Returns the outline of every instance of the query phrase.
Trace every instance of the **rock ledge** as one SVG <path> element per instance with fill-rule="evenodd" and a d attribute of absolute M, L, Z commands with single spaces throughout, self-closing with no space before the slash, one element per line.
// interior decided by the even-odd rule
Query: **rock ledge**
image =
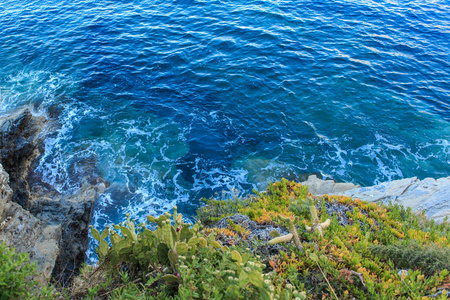
<path fill-rule="evenodd" d="M 312 194 L 317 195 L 330 194 L 343 195 L 370 202 L 380 202 L 384 204 L 392 203 L 409 207 L 415 212 L 420 212 L 424 211 L 428 218 L 434 220 L 439 223 L 442 223 L 446 217 L 450 217 L 450 177 L 439 178 L 439 179 L 428 178 L 420 180 L 415 177 L 381 183 L 370 187 L 361 187 L 346 183 L 336 183 L 330 180 L 321 180 L 314 176 L 310 176 L 303 184 L 308 185 Z"/>

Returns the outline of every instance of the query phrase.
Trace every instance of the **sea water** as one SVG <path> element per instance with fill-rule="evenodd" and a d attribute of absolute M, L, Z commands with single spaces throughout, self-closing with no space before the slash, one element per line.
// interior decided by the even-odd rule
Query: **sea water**
<path fill-rule="evenodd" d="M 109 186 L 96 202 L 92 220 L 93 225 L 101 231 L 107 224 L 123 221 L 125 213 L 130 212 L 134 219 L 143 220 L 147 214 L 158 215 L 177 205 L 188 221 L 193 221 L 201 198 L 246 195 L 254 189 L 263 191 L 269 182 L 285 178 L 299 180 L 312 173 L 337 180 L 366 185 L 413 176 L 420 178 L 450 176 L 450 1 L 369 1 L 334 0 L 296 1 L 139 0 L 133 1 L 82 0 L 60 1 L 7 0 L 0 3 L 0 69 L 1 115 L 26 105 L 33 105 L 37 111 L 55 116 L 60 126 L 45 139 L 45 152 L 40 158 L 36 172 L 42 175 L 44 181 L 62 193 L 75 192 L 79 187 L 79 178 L 88 170 L 103 178 Z"/>

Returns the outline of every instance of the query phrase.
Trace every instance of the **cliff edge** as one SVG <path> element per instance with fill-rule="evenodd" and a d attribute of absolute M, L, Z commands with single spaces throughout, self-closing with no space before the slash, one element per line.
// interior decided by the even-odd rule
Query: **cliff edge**
<path fill-rule="evenodd" d="M 19 252 L 27 252 L 30 256 L 31 260 L 36 262 L 41 278 L 47 280 L 51 278 L 64 285 L 77 273 L 80 266 L 84 261 L 88 240 L 88 227 L 90 220 L 92 207 L 98 192 L 104 190 L 104 183 L 99 180 L 86 180 L 80 178 L 80 188 L 76 193 L 62 194 L 48 186 L 43 186 L 36 174 L 31 175 L 35 162 L 43 152 L 43 141 L 47 134 L 51 134 L 56 126 L 53 122 L 43 115 L 35 115 L 30 107 L 16 111 L 7 117 L 0 118 L 0 238 Z"/>
<path fill-rule="evenodd" d="M 318 179 L 314 174 L 301 184 L 308 185 L 310 192 L 315 195 L 322 195 L 326 194 L 333 195 L 342 195 L 351 197 L 354 199 L 360 199 L 364 201 L 388 204 L 389 202 L 411 208 L 413 212 L 424 212 L 429 219 L 433 219 L 438 223 L 442 223 L 446 217 L 450 217 L 450 176 L 438 179 L 428 178 L 420 180 L 416 177 L 380 183 L 380 184 L 368 187 L 362 187 L 349 183 L 337 183 L 331 180 L 324 180 Z"/>

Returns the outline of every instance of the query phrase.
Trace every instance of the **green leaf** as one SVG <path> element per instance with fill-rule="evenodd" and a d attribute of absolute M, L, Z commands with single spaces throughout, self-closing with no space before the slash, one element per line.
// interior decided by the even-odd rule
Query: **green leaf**
<path fill-rule="evenodd" d="M 234 249 L 231 253 L 231 259 L 236 262 L 240 264 L 241 262 L 242 264 L 242 258 L 240 254 L 235 250 Z"/>
<path fill-rule="evenodd" d="M 143 248 L 143 247 L 142 243 L 134 243 L 132 249 L 133 247 L 133 254 L 137 256 L 138 254 L 142 252 Z"/>
<path fill-rule="evenodd" d="M 103 239 L 99 241 L 99 251 L 102 257 L 104 257 L 108 254 L 109 248 L 109 247 L 108 243 L 104 240 Z"/>
<path fill-rule="evenodd" d="M 119 243 L 122 239 L 123 238 L 119 237 L 121 236 L 115 233 L 112 233 L 110 237 L 111 241 L 111 243 L 113 246 L 113 247 Z"/>
<path fill-rule="evenodd" d="M 176 250 L 178 254 L 183 255 L 188 252 L 188 245 L 186 243 L 182 242 L 177 242 L 175 245 L 175 250 Z"/>
<path fill-rule="evenodd" d="M 189 247 L 190 246 L 194 246 L 195 245 L 199 242 L 199 238 L 195 237 L 191 238 L 188 242 Z"/>
<path fill-rule="evenodd" d="M 101 235 L 101 239 L 106 239 L 108 237 L 109 233 L 109 228 L 105 228 L 102 232 Z"/>
<path fill-rule="evenodd" d="M 178 214 L 177 219 L 176 221 L 178 225 L 181 225 L 182 223 L 182 214 Z"/>
<path fill-rule="evenodd" d="M 226 291 L 228 295 L 227 296 L 228 299 L 237 299 L 239 295 L 239 287 L 236 285 L 233 284 L 229 286 L 228 287 Z"/>
<path fill-rule="evenodd" d="M 131 232 L 127 227 L 121 226 L 120 229 L 122 233 L 123 236 L 132 239 L 133 237 Z"/>
<path fill-rule="evenodd" d="M 155 238 L 155 237 L 154 233 L 146 228 L 143 231 L 143 233 L 145 237 L 147 239 L 147 243 L 150 247 L 153 242 Z"/>
<path fill-rule="evenodd" d="M 179 278 L 173 275 L 169 274 L 168 274 L 163 277 L 166 283 L 171 283 L 178 282 L 179 280 Z"/>
<path fill-rule="evenodd" d="M 247 284 L 249 278 L 248 273 L 247 273 L 243 271 L 242 270 L 239 276 L 239 287 L 241 288 Z"/>
<path fill-rule="evenodd" d="M 168 265 L 169 263 L 168 253 L 169 249 L 167 245 L 163 243 L 160 243 L 157 248 L 157 253 L 159 260 L 162 264 Z"/>
<path fill-rule="evenodd" d="M 156 223 L 157 221 L 153 216 L 149 215 L 147 217 L 148 222 L 152 223 Z"/>
<path fill-rule="evenodd" d="M 172 249 L 171 248 L 168 252 L 168 257 L 173 266 L 175 266 L 178 262 L 178 255 L 176 251 Z"/>
<path fill-rule="evenodd" d="M 309 251 L 309 255 L 310 259 L 314 261 L 314 262 L 318 262 L 319 260 L 318 256 L 317 255 L 317 254 L 310 252 Z"/>
<path fill-rule="evenodd" d="M 245 263 L 243 264 L 247 263 L 248 260 L 250 256 L 248 252 L 244 252 L 242 255 L 242 263 Z"/>
<path fill-rule="evenodd" d="M 176 230 L 174 226 L 170 225 L 171 231 L 172 231 L 171 236 L 172 237 L 171 248 L 174 248 L 175 244 L 177 241 L 178 240 Z"/>
<path fill-rule="evenodd" d="M 263 286 L 263 281 L 262 274 L 254 270 L 248 274 L 249 278 L 249 279 L 252 284 L 258 288 L 262 288 Z"/>
<path fill-rule="evenodd" d="M 266 289 L 262 288 L 261 288 L 259 289 L 260 293 L 260 299 L 263 300 L 272 300 L 272 299 L 269 292 Z"/>
<path fill-rule="evenodd" d="M 188 225 L 182 227 L 179 233 L 180 237 L 179 241 L 186 241 L 192 238 L 193 234 Z"/>
<path fill-rule="evenodd" d="M 115 246 L 115 250 L 120 254 L 124 254 L 129 253 L 132 251 L 131 244 L 131 240 L 129 239 L 121 239 Z"/>
<path fill-rule="evenodd" d="M 101 239 L 101 237 L 99 231 L 92 227 L 91 228 L 91 233 L 93 237 L 95 240 L 100 241 Z"/>
<path fill-rule="evenodd" d="M 205 247 L 207 244 L 207 242 L 205 238 L 201 237 L 200 239 L 199 237 L 199 247 Z"/>
<path fill-rule="evenodd" d="M 111 250 L 113 251 L 110 251 L 109 255 L 112 265 L 117 265 L 119 263 L 120 259 L 119 260 L 119 255 L 116 250 Z"/>
<path fill-rule="evenodd" d="M 221 248 L 222 246 L 220 242 L 213 240 L 214 241 L 210 241 L 210 245 L 214 248 Z"/>
<path fill-rule="evenodd" d="M 162 234 L 164 242 L 168 245 L 169 248 L 173 248 L 174 246 L 176 237 L 175 236 L 175 231 L 173 230 L 173 226 L 172 226 L 169 224 L 165 224 L 162 228 Z"/>
<path fill-rule="evenodd" d="M 160 215 L 156 221 L 159 226 L 163 226 L 162 222 L 167 220 L 167 219 L 164 215 Z"/>
<path fill-rule="evenodd" d="M 279 232 L 275 230 L 272 230 L 269 235 L 274 238 L 278 237 L 279 236 L 280 236 Z"/>

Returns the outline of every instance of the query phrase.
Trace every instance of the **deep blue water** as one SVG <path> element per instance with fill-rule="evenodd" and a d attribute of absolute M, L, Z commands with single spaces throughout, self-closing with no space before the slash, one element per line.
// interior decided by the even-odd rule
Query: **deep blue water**
<path fill-rule="evenodd" d="M 37 171 L 44 176 L 44 180 L 62 192 L 77 190 L 80 173 L 92 168 L 111 185 L 98 201 L 93 218 L 93 224 L 101 230 L 106 224 L 121 221 L 126 211 L 138 218 L 167 211 L 176 203 L 190 220 L 200 197 L 212 196 L 224 190 L 229 193 L 246 194 L 253 188 L 263 190 L 269 181 L 285 177 L 299 180 L 302 174 L 316 172 L 339 181 L 349 181 L 363 185 L 414 176 L 421 178 L 450 176 L 450 1 L 332 1 L 188 1 L 113 1 L 99 0 L 50 1 L 6 0 L 0 4 L 0 87 L 2 96 L 1 113 L 6 114 L 13 109 L 32 103 L 40 112 L 57 112 L 61 127 L 46 140 L 45 151 Z"/>

